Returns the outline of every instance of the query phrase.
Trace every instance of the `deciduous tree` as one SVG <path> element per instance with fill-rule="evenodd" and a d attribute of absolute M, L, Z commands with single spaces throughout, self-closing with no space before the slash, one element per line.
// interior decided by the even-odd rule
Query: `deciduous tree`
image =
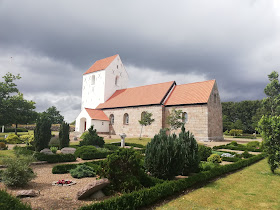
<path fill-rule="evenodd" d="M 139 120 L 139 124 L 141 125 L 140 137 L 138 138 L 141 139 L 142 132 L 143 126 L 147 126 L 152 124 L 153 121 L 154 123 L 154 119 L 152 119 L 152 113 L 147 112 L 143 112 L 141 116 L 141 120 Z"/>

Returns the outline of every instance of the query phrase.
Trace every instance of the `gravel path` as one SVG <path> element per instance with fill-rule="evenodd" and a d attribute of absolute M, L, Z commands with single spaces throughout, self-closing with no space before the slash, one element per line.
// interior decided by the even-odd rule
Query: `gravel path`
<path fill-rule="evenodd" d="M 58 164 L 46 164 L 42 165 L 38 165 L 32 166 L 33 170 L 38 176 L 30 182 L 27 186 L 20 188 L 11 189 L 7 189 L 8 192 L 15 195 L 17 191 L 25 189 L 32 189 L 38 191 L 40 191 L 40 195 L 36 197 L 32 198 L 22 198 L 21 200 L 24 202 L 30 203 L 33 209 L 76 209 L 83 205 L 88 204 L 92 202 L 92 200 L 77 200 L 76 195 L 79 190 L 86 185 L 94 181 L 96 178 L 86 178 L 78 179 L 72 178 L 71 174 L 52 174 L 52 170 L 53 166 Z M 55 181 L 62 180 L 62 178 L 78 182 L 74 185 L 68 186 L 52 186 L 52 182 Z M 0 188 L 5 188 L 4 184 L 0 182 Z M 74 163 L 85 162 L 80 160 Z"/>

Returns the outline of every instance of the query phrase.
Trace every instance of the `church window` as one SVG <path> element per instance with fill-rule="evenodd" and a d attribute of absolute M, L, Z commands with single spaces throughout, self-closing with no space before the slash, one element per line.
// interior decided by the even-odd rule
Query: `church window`
<path fill-rule="evenodd" d="M 186 123 L 188 122 L 188 114 L 185 112 L 183 112 L 182 119 L 183 122 Z"/>
<path fill-rule="evenodd" d="M 92 75 L 91 80 L 91 84 L 94 85 L 95 85 L 95 75 Z"/>
<path fill-rule="evenodd" d="M 102 122 L 102 125 L 104 125 L 104 122 Z"/>
<path fill-rule="evenodd" d="M 113 125 L 114 125 L 114 115 L 112 113 L 109 118 L 110 118 L 110 124 Z"/>
<path fill-rule="evenodd" d="M 118 70 L 118 66 L 117 64 L 117 68 Z"/>
<path fill-rule="evenodd" d="M 124 115 L 123 122 L 123 124 L 128 125 L 129 123 L 129 116 L 126 112 Z"/>
<path fill-rule="evenodd" d="M 141 114 L 141 119 L 142 121 L 146 113 L 144 110 Z"/>
<path fill-rule="evenodd" d="M 119 81 L 119 76 L 116 76 L 115 79 L 115 85 L 117 86 L 119 82 L 118 79 Z"/>
<path fill-rule="evenodd" d="M 218 102 L 217 101 L 217 94 L 214 94 L 214 103 Z"/>

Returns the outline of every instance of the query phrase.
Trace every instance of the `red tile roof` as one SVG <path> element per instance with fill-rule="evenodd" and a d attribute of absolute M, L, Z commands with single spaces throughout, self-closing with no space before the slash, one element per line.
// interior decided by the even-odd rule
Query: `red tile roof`
<path fill-rule="evenodd" d="M 91 119 L 100 120 L 109 121 L 109 119 L 102 110 L 99 110 L 86 108 L 85 109 L 88 113 L 91 118 Z"/>
<path fill-rule="evenodd" d="M 148 105 L 155 104 L 160 104 L 164 99 L 175 82 L 171 81 L 172 82 L 168 82 L 150 85 L 124 89 L 116 91 L 105 103 L 101 104 L 96 108 L 98 109 L 109 108 L 124 107 L 133 106 Z"/>
<path fill-rule="evenodd" d="M 118 55 L 118 54 L 116 55 L 102 59 L 95 62 L 84 74 L 84 75 L 90 73 L 106 69 Z"/>
<path fill-rule="evenodd" d="M 173 105 L 188 104 L 207 103 L 214 85 L 215 84 L 215 80 L 208 80 L 210 81 L 199 82 L 186 84 L 180 85 L 175 86 L 175 87 L 172 92 L 169 96 L 164 105 Z"/>

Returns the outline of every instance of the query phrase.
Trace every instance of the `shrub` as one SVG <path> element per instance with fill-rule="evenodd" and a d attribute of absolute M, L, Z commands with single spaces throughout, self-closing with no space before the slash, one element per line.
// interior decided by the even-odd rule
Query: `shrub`
<path fill-rule="evenodd" d="M 27 157 L 16 158 L 12 158 L 4 159 L 3 162 L 4 164 L 7 168 L 3 171 L 2 178 L 5 185 L 10 187 L 11 186 L 17 187 L 26 185 L 26 184 L 36 176 L 31 168 L 29 167 L 31 162 L 33 161 L 33 158 L 27 156 Z"/>
<path fill-rule="evenodd" d="M 56 154 L 56 153 L 58 149 L 57 147 L 50 147 L 50 149 L 52 152 L 52 153 Z"/>
<path fill-rule="evenodd" d="M 109 150 L 104 148 L 97 148 L 93 146 L 83 146 L 76 149 L 75 154 L 78 158 L 79 157 L 84 160 L 89 160 L 94 159 L 105 158 L 110 154 L 112 154 L 112 151 Z"/>
<path fill-rule="evenodd" d="M 238 158 L 239 157 L 222 157 L 223 162 L 224 161 L 231 162 L 236 162 L 242 159 Z"/>
<path fill-rule="evenodd" d="M 83 140 L 81 141 L 80 142 L 80 146 L 89 145 L 93 145 L 101 147 L 103 147 L 104 143 L 105 143 L 103 139 L 103 137 L 98 136 L 98 134 L 97 133 L 95 128 L 94 130 L 92 125 L 88 130 L 88 133 L 84 134 Z"/>
<path fill-rule="evenodd" d="M 68 147 L 69 145 L 70 140 L 69 137 L 69 128 L 70 130 L 69 124 L 63 121 L 61 125 L 60 124 L 59 136 L 60 148 Z"/>
<path fill-rule="evenodd" d="M 20 138 L 22 141 L 28 145 L 30 145 L 34 140 L 34 136 L 32 135 L 21 135 Z"/>
<path fill-rule="evenodd" d="M 34 152 L 26 147 L 23 147 L 15 146 L 13 149 L 16 156 L 22 155 L 25 156 L 32 156 Z"/>
<path fill-rule="evenodd" d="M 142 187 L 141 184 L 140 179 L 142 173 L 144 173 L 141 169 L 140 160 L 141 162 L 141 157 L 139 153 L 132 149 L 133 148 L 127 149 L 121 148 L 121 149 L 110 155 L 107 158 L 104 162 L 104 176 L 108 178 L 110 180 L 111 184 L 113 190 L 120 191 L 133 191 Z"/>
<path fill-rule="evenodd" d="M 4 131 L 4 132 L 8 133 L 9 132 L 15 132 L 15 128 L 6 128 L 5 126 Z M 25 128 L 17 128 L 17 132 L 27 132 L 29 131 Z"/>
<path fill-rule="evenodd" d="M 205 161 L 207 161 L 207 159 L 212 153 L 212 148 L 202 145 L 199 144 L 198 147 L 198 152 L 200 160 Z"/>
<path fill-rule="evenodd" d="M 76 161 L 76 156 L 72 154 L 55 154 L 49 155 L 41 153 L 36 152 L 34 155 L 35 158 L 40 161 L 47 161 L 49 163 L 67 162 L 71 162 Z"/>
<path fill-rule="evenodd" d="M 260 142 L 256 141 L 252 141 L 248 143 L 247 144 L 247 148 L 256 148 L 260 147 Z"/>
<path fill-rule="evenodd" d="M 97 149 L 97 148 L 93 146 L 82 146 L 78 148 L 77 148 L 75 152 L 75 154 L 77 157 L 81 157 L 83 153 L 93 153 L 98 150 Z"/>
<path fill-rule="evenodd" d="M 40 151 L 45 148 L 47 148 L 51 138 L 51 124 L 50 120 L 46 117 L 41 116 L 41 117 L 37 119 L 36 124 L 36 126 L 34 132 L 34 143 L 35 149 L 36 151 Z"/>
<path fill-rule="evenodd" d="M 232 141 L 229 145 L 238 146 L 238 143 L 236 141 Z"/>
<path fill-rule="evenodd" d="M 80 139 L 84 139 L 84 137 L 90 132 L 86 131 L 83 133 L 82 134 L 80 137 Z"/>
<path fill-rule="evenodd" d="M 200 167 L 200 171 L 208 171 L 214 168 L 219 167 L 219 165 L 215 163 L 210 162 L 206 162 L 202 161 L 204 162 L 200 162 L 199 169 Z"/>
<path fill-rule="evenodd" d="M 229 133 L 231 136 L 241 136 L 243 132 L 243 130 L 233 129 L 231 129 Z"/>
<path fill-rule="evenodd" d="M 249 151 L 245 151 L 240 155 L 244 158 L 249 158 L 253 156 L 253 155 L 248 152 Z"/>
<path fill-rule="evenodd" d="M 192 172 L 196 172 L 198 170 L 199 160 L 198 151 L 198 147 L 196 141 L 193 136 L 189 131 L 185 133 L 185 129 L 183 126 L 178 138 L 175 134 L 170 135 L 166 135 L 165 130 L 161 130 L 159 134 L 155 135 L 153 139 L 147 145 L 145 160 L 145 166 L 146 170 L 150 172 L 154 176 L 160 178 L 171 178 L 177 175 L 182 174 L 188 174 Z"/>
<path fill-rule="evenodd" d="M 96 174 L 94 170 L 90 167 L 85 165 L 78 165 L 75 169 L 71 169 L 70 172 L 71 176 L 74 178 L 93 177 L 97 175 Z"/>
<path fill-rule="evenodd" d="M 57 136 L 55 136 L 51 138 L 49 144 L 47 144 L 51 147 L 55 147 L 59 148 L 60 144 L 59 137 Z"/>
<path fill-rule="evenodd" d="M 117 197 L 113 197 L 97 203 L 93 203 L 89 205 L 84 206 L 80 208 L 81 210 L 104 209 L 124 209 L 122 210 L 137 209 L 150 205 L 158 201 L 174 194 L 182 191 L 196 184 L 205 182 L 216 177 L 226 173 L 234 171 L 247 166 L 259 160 L 264 158 L 264 155 L 258 155 L 251 158 L 244 160 L 242 160 L 232 164 L 216 167 L 211 170 L 202 172 L 198 174 L 185 179 L 176 180 L 170 181 L 166 181 L 160 184 L 155 185 L 155 186 L 130 193 L 126 193 L 121 195 Z"/>
<path fill-rule="evenodd" d="M 17 135 L 13 134 L 9 134 L 7 138 L 5 140 L 8 142 L 6 143 L 13 144 L 18 144 L 22 143 L 22 141 Z"/>
<path fill-rule="evenodd" d="M 207 162 L 217 163 L 221 163 L 221 159 L 219 155 L 217 154 L 212 154 L 209 158 L 208 156 Z"/>
<path fill-rule="evenodd" d="M 0 150 L 7 150 L 8 149 L 8 145 L 7 147 L 6 145 L 4 142 L 0 142 Z"/>
<path fill-rule="evenodd" d="M 119 149 L 119 147 L 111 144 L 104 144 L 104 148 L 108 149 L 112 151 L 115 151 Z"/>
<path fill-rule="evenodd" d="M 224 133 L 224 135 L 229 135 L 229 131 L 227 129 Z"/>
<path fill-rule="evenodd" d="M 83 164 L 88 166 L 94 169 L 97 173 L 98 174 L 100 174 L 101 168 L 101 164 L 105 161 L 101 160 L 98 160 L 100 161 L 84 162 L 86 163 L 76 164 L 65 164 L 57 165 L 53 167 L 52 172 L 54 174 L 62 174 L 69 173 L 71 169 L 75 169 L 78 165 L 83 165 Z"/>
<path fill-rule="evenodd" d="M 11 195 L 4 190 L 0 189 L 0 209 L 10 210 L 14 210 L 18 209 L 23 210 L 31 210 L 31 208 L 29 204 L 22 203 L 21 200 Z"/>

